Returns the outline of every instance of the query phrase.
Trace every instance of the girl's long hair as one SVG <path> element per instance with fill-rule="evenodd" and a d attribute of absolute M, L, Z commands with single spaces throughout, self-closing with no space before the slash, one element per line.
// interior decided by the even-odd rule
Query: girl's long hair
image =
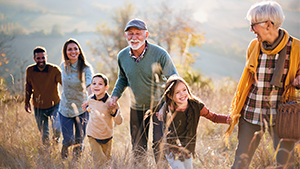
<path fill-rule="evenodd" d="M 70 67 L 70 63 L 69 59 L 67 55 L 67 47 L 70 43 L 74 43 L 78 46 L 80 53 L 78 57 L 78 62 L 77 67 L 78 77 L 82 82 L 82 78 L 83 70 L 87 65 L 88 64 L 85 57 L 81 47 L 79 43 L 76 39 L 70 38 L 64 43 L 63 48 L 62 55 L 63 53 L 62 59 L 65 63 L 64 65 L 65 69 L 65 73 L 67 73 L 69 71 Z"/>
<path fill-rule="evenodd" d="M 195 96 L 192 94 L 190 89 L 186 81 L 182 78 L 177 75 L 172 75 L 174 76 L 169 77 L 165 85 L 165 91 L 164 95 L 166 104 L 175 110 L 177 107 L 176 103 L 174 102 L 172 98 L 173 98 L 175 89 L 177 85 L 181 82 L 186 86 L 189 95 L 189 99 L 195 99 Z"/>

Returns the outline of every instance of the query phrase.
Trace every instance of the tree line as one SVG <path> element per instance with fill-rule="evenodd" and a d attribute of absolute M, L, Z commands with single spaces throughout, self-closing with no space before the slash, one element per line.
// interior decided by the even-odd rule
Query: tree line
<path fill-rule="evenodd" d="M 127 43 L 124 37 L 124 29 L 128 21 L 135 17 L 140 18 L 146 21 L 150 33 L 149 40 L 150 41 L 159 45 L 166 49 L 171 55 L 181 76 L 191 85 L 195 85 L 199 87 L 207 86 L 210 84 L 210 80 L 202 75 L 201 72 L 193 70 L 192 66 L 198 53 L 193 53 L 190 49 L 194 47 L 201 47 L 201 45 L 205 40 L 204 35 L 205 33 L 201 31 L 201 24 L 193 18 L 193 11 L 184 8 L 178 9 L 163 1 L 155 7 L 149 7 L 148 10 L 140 11 L 134 4 L 125 2 L 122 6 L 111 11 L 110 22 L 104 22 L 98 23 L 95 31 L 97 37 L 89 41 L 88 45 L 93 56 L 101 58 L 95 67 L 98 72 L 102 72 L 108 75 L 113 82 L 117 77 L 117 55 L 120 50 L 127 46 Z M 4 14 L 0 14 L 0 66 L 1 78 L 5 73 L 9 74 L 10 70 L 7 68 L 3 69 L 5 64 L 8 64 L 13 56 L 13 50 L 12 43 L 17 36 L 25 36 L 28 38 L 45 38 L 50 36 L 53 37 L 62 37 L 64 34 L 60 25 L 54 24 L 50 33 L 48 33 L 44 30 L 34 31 L 26 35 L 17 27 L 6 19 Z M 17 58 L 13 60 L 18 67 L 24 69 L 20 72 L 21 74 L 19 81 L 21 86 L 24 84 L 24 71 L 27 65 L 25 65 L 26 61 L 22 61 Z M 2 78 L 4 82 L 0 83 L 1 87 L 5 86 L 5 80 Z M 23 87 L 20 87 L 17 93 L 24 91 Z M 72 33 L 79 33 L 76 28 Z"/>

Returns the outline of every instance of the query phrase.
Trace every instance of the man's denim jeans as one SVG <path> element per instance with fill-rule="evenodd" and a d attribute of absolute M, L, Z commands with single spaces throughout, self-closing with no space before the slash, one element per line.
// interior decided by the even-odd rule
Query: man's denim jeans
<path fill-rule="evenodd" d="M 59 106 L 59 104 L 56 105 L 48 109 L 39 109 L 34 107 L 35 118 L 37 123 L 38 128 L 41 133 L 42 137 L 43 144 L 49 144 L 49 118 L 50 120 L 52 125 L 53 133 L 53 139 L 56 141 L 58 141 L 60 137 L 61 133 L 61 128 L 58 110 Z"/>

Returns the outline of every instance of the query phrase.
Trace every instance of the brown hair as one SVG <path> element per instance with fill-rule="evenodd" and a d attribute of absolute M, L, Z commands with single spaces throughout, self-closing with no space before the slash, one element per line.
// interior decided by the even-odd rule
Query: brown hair
<path fill-rule="evenodd" d="M 62 54 L 63 54 L 62 58 L 65 63 L 64 65 L 65 67 L 65 73 L 67 73 L 70 67 L 70 63 L 69 59 L 67 55 L 67 47 L 70 43 L 74 43 L 78 46 L 80 53 L 78 57 L 78 63 L 77 68 L 78 76 L 79 80 L 82 80 L 83 69 L 87 66 L 87 62 L 81 47 L 79 43 L 76 39 L 70 38 L 64 43 L 63 48 Z"/>
<path fill-rule="evenodd" d="M 92 80 L 96 77 L 98 77 L 102 78 L 105 84 L 105 86 L 108 86 L 109 82 L 109 80 L 104 74 L 100 73 L 95 73 L 97 74 L 93 75 Z"/>
<path fill-rule="evenodd" d="M 169 77 L 165 85 L 165 91 L 164 95 L 165 101 L 167 105 L 172 107 L 172 108 L 176 109 L 177 106 L 175 102 L 170 98 L 173 98 L 174 94 L 175 87 L 181 82 L 182 83 L 186 86 L 189 95 L 189 99 L 194 99 L 195 97 L 191 92 L 191 91 L 186 81 L 182 78 L 177 75 L 172 75 L 174 76 Z"/>
<path fill-rule="evenodd" d="M 33 53 L 33 54 L 35 58 L 35 54 L 38 53 L 45 53 L 46 54 L 47 53 L 45 48 L 41 46 L 38 46 L 34 48 Z"/>

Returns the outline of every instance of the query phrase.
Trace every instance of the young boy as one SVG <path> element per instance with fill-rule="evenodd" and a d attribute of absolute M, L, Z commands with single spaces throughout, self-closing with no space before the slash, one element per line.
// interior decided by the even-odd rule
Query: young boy
<path fill-rule="evenodd" d="M 86 131 L 89 141 L 93 155 L 94 165 L 98 168 L 111 158 L 111 154 L 113 133 L 113 121 L 118 125 L 122 124 L 123 118 L 119 110 L 119 109 L 110 110 L 106 103 L 110 99 L 111 99 L 107 92 L 109 85 L 108 86 L 109 81 L 107 77 L 103 74 L 97 73 L 92 78 L 92 82 L 91 87 L 93 94 L 88 98 L 87 102 L 82 105 L 82 107 L 90 112 L 89 121 L 87 125 Z"/>

